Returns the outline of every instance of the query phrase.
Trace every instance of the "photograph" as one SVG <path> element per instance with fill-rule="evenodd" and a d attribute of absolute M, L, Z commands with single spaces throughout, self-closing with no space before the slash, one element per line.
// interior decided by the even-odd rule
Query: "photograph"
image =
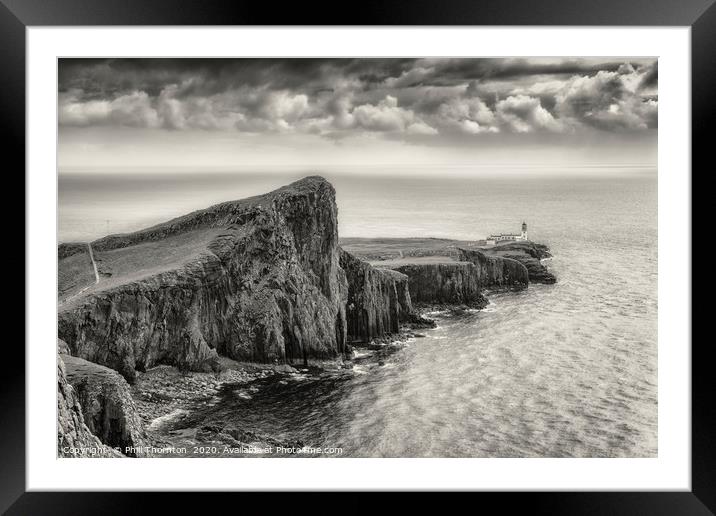
<path fill-rule="evenodd" d="M 564 57 L 357 57 L 58 57 L 57 62 L 57 458 L 658 458 L 658 58 L 646 56 Z M 668 69 L 663 62 L 665 112 Z"/>

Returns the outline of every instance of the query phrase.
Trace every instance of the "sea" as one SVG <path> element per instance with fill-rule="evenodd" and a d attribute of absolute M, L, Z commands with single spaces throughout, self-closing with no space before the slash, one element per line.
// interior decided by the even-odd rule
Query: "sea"
<path fill-rule="evenodd" d="M 657 172 L 651 167 L 584 167 L 577 169 L 497 171 L 445 171 L 438 168 L 413 174 L 403 171 L 322 173 L 336 188 L 340 235 L 348 237 L 431 237 L 478 240 L 494 232 L 518 232 L 524 220 L 531 240 L 548 245 L 554 257 L 545 263 L 558 279 L 556 285 L 533 285 L 519 293 L 490 293 L 490 304 L 484 310 L 430 314 L 439 325 L 385 352 L 358 348 L 353 368 L 329 373 L 307 370 L 259 381 L 250 391 L 225 389 L 215 409 L 231 416 L 238 427 L 315 448 L 339 451 L 340 457 L 657 457 Z M 300 173 L 191 172 L 148 171 L 138 174 L 60 172 L 58 179 L 58 241 L 87 241 L 112 233 L 134 231 L 218 202 L 264 193 L 308 174 Z"/>

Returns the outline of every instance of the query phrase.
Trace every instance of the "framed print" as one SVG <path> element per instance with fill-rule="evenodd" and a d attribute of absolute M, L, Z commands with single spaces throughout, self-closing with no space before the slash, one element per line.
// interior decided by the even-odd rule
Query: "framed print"
<path fill-rule="evenodd" d="M 26 166 L 26 348 L 7 380 L 3 470 L 8 514 L 82 513 L 137 505 L 118 491 L 418 491 L 527 492 L 518 500 L 543 513 L 708 514 L 715 509 L 708 345 L 692 339 L 691 267 L 692 169 L 704 166 L 713 104 L 715 9 L 710 2 L 660 3 L 659 8 L 607 3 L 580 9 L 555 1 L 538 13 L 519 2 L 482 9 L 468 2 L 436 6 L 367 3 L 348 27 L 340 20 L 283 12 L 232 5 L 98 3 L 4 1 L 2 44 L 7 80 L 3 101 L 9 147 Z"/>

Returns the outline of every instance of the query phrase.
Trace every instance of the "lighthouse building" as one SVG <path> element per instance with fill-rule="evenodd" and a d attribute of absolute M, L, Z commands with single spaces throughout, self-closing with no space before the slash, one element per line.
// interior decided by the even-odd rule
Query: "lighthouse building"
<path fill-rule="evenodd" d="M 527 226 L 526 222 L 523 222 L 521 228 L 521 234 L 507 234 L 503 233 L 490 235 L 486 241 L 487 245 L 495 245 L 500 242 L 519 241 L 527 241 Z"/>

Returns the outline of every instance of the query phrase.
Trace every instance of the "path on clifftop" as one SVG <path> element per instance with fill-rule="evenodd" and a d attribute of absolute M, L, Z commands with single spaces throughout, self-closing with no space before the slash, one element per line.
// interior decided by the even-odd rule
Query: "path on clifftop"
<path fill-rule="evenodd" d="M 88 246 L 89 256 L 91 260 L 95 276 L 95 284 L 98 284 L 100 279 L 99 277 L 97 265 L 94 258 L 93 253 L 93 252 L 90 241 L 89 243 L 88 241 L 87 246 Z M 90 287 L 86 287 L 86 288 L 82 290 L 85 290 Z"/>
<path fill-rule="evenodd" d="M 87 244 L 89 256 L 92 264 L 95 277 L 95 285 L 99 283 L 100 279 L 96 262 L 95 261 L 92 248 L 89 242 Z M 77 292 L 58 302 L 58 306 L 62 306 L 69 301 L 81 295 L 93 285 L 87 285 Z"/>

